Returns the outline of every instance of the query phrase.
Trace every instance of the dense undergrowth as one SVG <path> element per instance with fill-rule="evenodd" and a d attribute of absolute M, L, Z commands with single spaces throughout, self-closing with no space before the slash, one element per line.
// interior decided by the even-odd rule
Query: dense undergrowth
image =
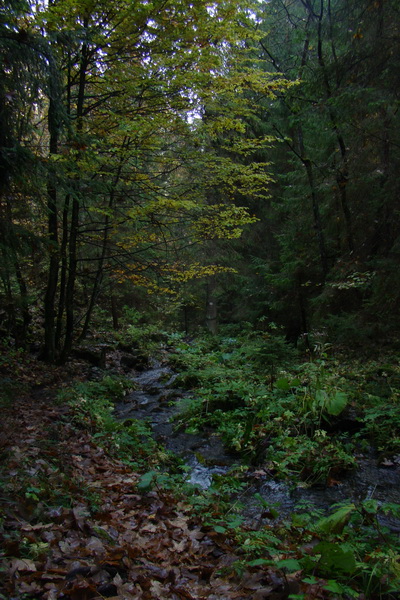
<path fill-rule="evenodd" d="M 162 341 L 162 355 L 179 374 L 175 384 L 189 389 L 191 394 L 180 401 L 181 412 L 175 426 L 193 432 L 207 425 L 215 429 L 230 449 L 243 459 L 243 465 L 224 476 L 217 476 L 209 491 L 201 490 L 187 483 L 186 466 L 154 441 L 147 425 L 132 419 L 117 421 L 112 414 L 114 406 L 132 386 L 132 381 L 105 373 L 99 381 L 78 381 L 60 390 L 56 403 L 68 406 L 68 423 L 77 431 L 89 433 L 97 444 L 141 475 L 135 489 L 144 495 L 151 489 L 164 490 L 192 504 L 193 510 L 207 527 L 223 538 L 234 540 L 240 558 L 226 569 L 239 575 L 249 571 L 274 570 L 287 582 L 286 596 L 293 599 L 320 598 L 396 599 L 400 592 L 400 544 L 397 529 L 386 525 L 384 515 L 400 520 L 400 505 L 368 498 L 356 504 L 349 501 L 332 507 L 328 515 L 314 507 L 300 506 L 289 517 L 281 517 L 279 507 L 271 506 L 259 495 L 260 517 L 257 525 L 247 523 L 241 514 L 240 495 L 247 485 L 247 469 L 261 469 L 272 477 L 301 481 L 303 485 L 335 483 L 346 470 L 357 468 L 356 455 L 374 444 L 381 462 L 396 467 L 400 443 L 399 367 L 397 360 L 387 355 L 379 360 L 349 358 L 342 354 L 336 356 L 325 348 L 303 358 L 274 333 L 256 332 L 249 327 L 246 332 L 228 329 L 220 336 L 203 336 L 192 340 L 180 334 L 163 334 L 149 327 L 141 339 L 133 327 L 122 342 L 129 346 L 133 336 L 142 356 L 155 350 L 155 340 Z M 3 484 L 3 493 L 12 488 L 29 503 L 73 505 L 74 488 L 68 486 L 60 468 L 60 479 L 54 475 L 50 487 L 45 480 L 32 483 L 32 478 L 15 477 Z M 88 490 L 87 495 L 94 512 L 99 508 Z M 11 389 L 17 389 L 19 384 L 10 380 Z M 11 395 L 7 392 L 6 404 L 12 403 Z M 24 379 L 21 391 L 28 384 Z"/>
<path fill-rule="evenodd" d="M 229 450 L 237 454 L 250 467 L 261 468 L 272 477 L 299 482 L 303 485 L 335 485 L 346 472 L 357 469 L 357 457 L 373 448 L 379 463 L 391 467 L 397 466 L 400 437 L 400 375 L 398 359 L 389 353 L 379 356 L 374 353 L 357 356 L 322 345 L 315 345 L 312 351 L 301 354 L 274 332 L 257 331 L 247 325 L 240 327 L 226 327 L 219 336 L 201 336 L 193 338 L 179 334 L 167 335 L 163 343 L 168 349 L 168 361 L 179 374 L 173 385 L 181 386 L 190 392 L 180 401 L 180 413 L 175 426 L 195 433 L 207 425 L 219 433 Z M 287 572 L 302 572 L 303 580 L 310 586 L 307 593 L 292 593 L 291 598 L 317 597 L 322 589 L 334 598 L 396 598 L 399 592 L 400 561 L 398 533 L 382 525 L 382 516 L 388 514 L 399 519 L 400 506 L 367 498 L 357 505 L 349 501 L 333 507 L 329 516 L 310 506 L 301 507 L 288 519 L 279 518 L 279 511 L 259 497 L 261 518 L 259 527 L 251 531 L 240 515 L 240 493 L 246 486 L 245 465 L 225 477 L 217 476 L 210 490 L 192 494 L 193 506 L 207 523 L 221 533 L 235 537 L 243 552 L 243 560 L 233 567 L 239 570 L 252 566 L 275 565 Z M 144 475 L 143 484 L 150 485 L 157 480 L 156 471 L 152 470 Z M 152 335 L 150 330 L 141 340 L 143 352 L 151 343 Z"/>
<path fill-rule="evenodd" d="M 300 479 L 310 484 L 325 483 L 356 467 L 355 455 L 372 444 L 378 452 L 380 461 L 392 459 L 400 449 L 399 443 L 400 407 L 399 403 L 400 375 L 397 359 L 386 356 L 383 361 L 349 359 L 342 355 L 329 355 L 325 349 L 317 349 L 313 355 L 300 356 L 278 336 L 249 330 L 250 332 L 199 339 L 188 342 L 183 339 L 176 342 L 170 361 L 180 372 L 178 382 L 192 392 L 181 403 L 181 413 L 178 427 L 184 427 L 193 432 L 207 424 L 216 429 L 230 450 L 238 452 L 251 464 L 263 464 L 275 477 Z"/>

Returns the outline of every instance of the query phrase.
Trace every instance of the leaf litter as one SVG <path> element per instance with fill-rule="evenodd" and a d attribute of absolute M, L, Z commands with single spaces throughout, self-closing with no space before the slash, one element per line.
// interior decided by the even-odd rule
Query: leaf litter
<path fill-rule="evenodd" d="M 0 505 L 3 513 L 0 530 L 2 551 L 1 556 L 3 577 L 0 586 L 0 597 L 14 600 L 18 598 L 84 600 L 109 598 L 113 600 L 202 600 L 288 598 L 288 593 L 281 579 L 270 570 L 261 569 L 238 576 L 230 567 L 238 558 L 236 549 L 226 536 L 209 530 L 194 516 L 190 508 L 167 491 L 156 490 L 139 493 L 136 486 L 141 476 L 102 449 L 88 431 L 78 430 L 71 425 L 70 408 L 54 403 L 55 387 L 60 386 L 60 369 L 54 369 L 52 386 L 47 372 L 44 389 L 23 394 L 3 409 L 2 429 L 0 433 L 2 460 Z"/>

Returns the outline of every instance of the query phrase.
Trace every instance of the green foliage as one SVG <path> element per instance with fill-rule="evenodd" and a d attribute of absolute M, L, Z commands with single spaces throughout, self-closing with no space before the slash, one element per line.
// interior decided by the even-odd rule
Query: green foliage
<path fill-rule="evenodd" d="M 260 41 L 254 44 L 250 60 L 261 69 L 295 83 L 275 102 L 258 97 L 258 111 L 246 119 L 245 140 L 251 134 L 259 143 L 276 133 L 282 143 L 260 148 L 256 159 L 260 162 L 273 161 L 275 182 L 271 199 L 260 203 L 248 198 L 247 204 L 260 220 L 228 257 L 239 273 L 224 290 L 223 318 L 231 319 L 233 315 L 253 319 L 266 315 L 285 327 L 289 339 L 297 343 L 324 328 L 329 341 L 354 349 L 375 351 L 377 338 L 395 342 L 399 332 L 399 274 L 397 257 L 399 245 L 398 209 L 399 123 L 395 74 L 398 70 L 398 56 L 392 50 L 399 47 L 397 32 L 399 15 L 395 2 L 350 4 L 342 0 L 332 3 L 293 2 L 287 5 L 278 0 L 262 3 L 259 26 Z M 380 145 L 374 142 L 383 131 L 385 136 Z M 229 144 L 224 138 L 220 144 L 225 150 Z"/>
<path fill-rule="evenodd" d="M 232 505 L 230 496 L 235 487 L 233 479 L 235 470 L 230 475 L 222 476 L 212 490 L 199 492 L 194 496 L 189 496 L 194 507 L 213 531 L 234 540 L 241 558 L 230 567 L 239 577 L 246 571 L 259 568 L 274 568 L 284 574 L 295 572 L 305 594 L 293 597 L 305 598 L 313 596 L 317 588 L 331 592 L 335 598 L 357 598 L 364 593 L 366 598 L 391 597 L 398 591 L 398 585 L 400 546 L 397 534 L 382 526 L 380 520 L 385 515 L 389 514 L 396 518 L 400 516 L 400 505 L 366 500 L 357 504 L 343 504 L 332 507 L 330 514 L 325 516 L 321 510 L 311 506 L 301 506 L 287 519 L 280 518 L 279 511 L 268 513 L 274 523 L 252 528 L 240 518 L 240 504 Z M 236 491 L 240 478 L 240 473 L 236 471 Z M 261 497 L 264 512 L 269 508 Z"/>
<path fill-rule="evenodd" d="M 163 490 L 172 490 L 176 492 L 182 488 L 182 474 L 180 473 L 174 475 L 170 472 L 159 470 L 151 470 L 145 472 L 141 477 L 137 485 L 137 489 L 141 492 L 148 492 L 155 488 L 160 491 Z"/>
<path fill-rule="evenodd" d="M 336 508 L 335 512 L 313 524 L 309 522 L 309 531 L 316 533 L 321 541 L 312 547 L 312 551 L 299 560 L 305 572 L 330 578 L 325 589 L 353 596 L 355 591 L 364 590 L 368 597 L 396 589 L 396 568 L 393 568 L 393 556 L 397 556 L 400 550 L 397 537 L 379 524 L 379 516 L 392 511 L 394 516 L 399 513 L 399 505 L 383 504 L 379 506 L 376 501 L 368 500 L 358 505 L 344 505 Z M 305 578 L 304 581 L 311 583 L 310 578 Z"/>
<path fill-rule="evenodd" d="M 1 255 L 0 302 L 8 317 L 8 331 L 25 342 L 30 321 L 29 305 L 34 297 L 45 311 L 45 356 L 50 362 L 69 354 L 76 324 L 82 322 L 81 338 L 85 338 L 96 305 L 108 311 L 111 294 L 114 328 L 120 305 L 132 296 L 154 306 L 179 304 L 187 281 L 204 279 L 216 273 L 234 272 L 234 268 L 205 260 L 205 253 L 192 251 L 195 246 L 207 246 L 214 240 L 236 240 L 257 218 L 247 206 L 239 205 L 239 198 L 267 199 L 270 185 L 269 163 L 252 160 L 261 147 L 268 147 L 276 136 L 268 135 L 261 141 L 245 133 L 245 117 L 253 114 L 257 106 L 251 95 L 264 93 L 271 101 L 289 85 L 282 77 L 271 77 L 248 62 L 248 49 L 237 40 L 256 39 L 253 2 L 228 0 L 209 8 L 206 2 L 165 4 L 159 0 L 143 4 L 112 0 L 83 6 L 74 0 L 61 0 L 56 3 L 8 2 L 1 14 L 0 153 Z M 216 140 L 224 136 L 230 152 L 218 153 Z M 203 118 L 206 109 L 211 118 Z"/>
<path fill-rule="evenodd" d="M 301 363 L 289 361 L 280 338 L 255 331 L 247 325 L 242 334 L 204 337 L 191 341 L 179 333 L 166 336 L 166 342 L 176 348 L 171 360 L 196 379 L 197 389 L 181 403 L 185 412 L 178 426 L 195 429 L 208 425 L 216 429 L 229 447 L 277 476 L 303 479 L 308 483 L 325 483 L 330 477 L 354 466 L 354 448 L 364 436 L 376 436 L 382 448 L 394 451 L 397 445 L 387 445 L 397 426 L 398 388 L 398 361 L 389 358 L 371 363 L 357 363 L 327 357 L 326 346 L 318 359 Z M 261 496 L 255 497 L 261 506 L 260 524 L 253 529 L 242 517 L 241 495 L 250 488 L 246 467 L 236 467 L 226 475 L 215 475 L 210 490 L 201 490 L 183 481 L 185 468 L 156 445 L 146 426 L 133 420 L 117 423 L 112 414 L 114 402 L 122 400 L 133 382 L 122 378 L 106 376 L 102 381 L 78 383 L 60 393 L 58 401 L 68 403 L 70 411 L 67 417 L 74 427 L 89 430 L 98 443 L 142 473 L 137 486 L 138 492 L 170 490 L 193 505 L 193 509 L 213 535 L 229 539 L 235 543 L 239 560 L 229 568 L 240 574 L 257 569 L 272 569 L 284 582 L 295 576 L 301 593 L 292 596 L 306 598 L 329 593 L 337 599 L 395 597 L 398 591 L 400 545 L 398 536 L 382 524 L 384 516 L 400 519 L 400 506 L 369 499 L 359 503 L 346 502 L 333 507 L 328 515 L 312 507 L 298 507 L 290 517 L 282 517 L 279 508 L 271 507 Z M 71 506 L 71 482 L 52 491 L 52 477 L 47 469 L 46 477 L 37 476 L 34 483 L 21 484 L 25 501 L 38 507 L 46 505 Z M 353 440 L 343 432 L 336 435 L 335 429 L 350 411 L 357 411 L 357 417 L 366 426 Z M 21 540 L 20 556 L 42 556 L 47 548 Z M 89 489 L 82 490 L 94 511 L 97 507 L 98 498 Z M 264 365 L 259 359 L 259 348 L 274 356 L 274 362 Z M 374 396 L 366 391 L 372 385 L 386 394 L 382 397 Z"/>
<path fill-rule="evenodd" d="M 322 325 L 326 327 L 328 339 L 336 345 L 340 345 L 345 347 L 358 348 L 365 348 L 370 345 L 375 336 L 379 334 L 373 324 L 368 324 L 363 321 L 361 315 L 343 313 L 339 315 L 328 315 L 322 320 Z"/>
<path fill-rule="evenodd" d="M 53 446 L 53 442 L 47 440 L 46 445 L 38 448 L 46 458 L 41 460 L 36 466 L 31 466 L 30 457 L 26 458 L 18 467 L 18 472 L 10 478 L 8 473 L 1 473 L 2 479 L 2 487 L 6 495 L 10 494 L 16 503 L 23 506 L 32 519 L 40 522 L 49 518 L 49 510 L 54 509 L 60 510 L 60 507 L 71 508 L 76 504 L 78 498 L 83 498 L 93 513 L 99 508 L 99 497 L 97 492 L 81 478 L 71 476 L 68 463 L 60 464 L 57 459 L 52 458 L 57 454 Z M 17 539 L 21 545 L 21 553 L 25 555 L 39 551 L 41 547 L 30 546 L 29 533 L 24 540 L 24 535 L 20 532 Z"/>
<path fill-rule="evenodd" d="M 249 378 L 254 378 L 254 374 L 257 369 L 265 379 L 274 377 L 275 369 L 293 363 L 297 355 L 296 351 L 286 343 L 281 336 L 258 331 L 249 323 L 243 323 L 239 326 L 230 326 L 222 327 L 218 337 L 208 336 L 197 338 L 191 342 L 182 342 L 174 345 L 174 352 L 170 358 L 171 364 L 180 369 L 183 377 L 197 374 L 201 381 L 212 379 L 223 384 L 224 379 L 228 373 L 233 372 L 237 367 L 242 372 L 248 372 Z"/>
<path fill-rule="evenodd" d="M 159 351 L 160 347 L 160 343 L 168 339 L 167 333 L 163 331 L 160 321 L 152 322 L 148 322 L 145 316 L 135 309 L 125 305 L 121 321 L 122 325 L 121 331 L 115 332 L 115 339 L 122 347 L 137 353 L 139 359 L 145 362 L 152 356 L 156 355 Z"/>
<path fill-rule="evenodd" d="M 221 475 L 214 474 L 212 484 L 208 489 L 200 489 L 196 486 L 190 485 L 184 486 L 185 497 L 190 503 L 194 511 L 201 519 L 204 524 L 218 533 L 233 535 L 239 535 L 244 525 L 244 519 L 240 512 L 243 507 L 240 501 L 240 496 L 241 492 L 245 491 L 247 487 L 244 476 L 246 471 L 246 467 L 238 466 L 231 469 L 227 474 Z M 175 488 L 178 493 L 182 493 L 182 483 L 179 488 Z M 239 500 L 232 501 L 234 497 L 239 499 Z"/>
<path fill-rule="evenodd" d="M 139 469 L 147 466 L 151 463 L 150 456 L 156 461 L 160 458 L 156 451 L 156 445 L 152 438 L 149 429 L 144 423 L 131 419 L 121 422 L 116 420 L 113 415 L 114 403 L 121 400 L 128 389 L 132 386 L 132 382 L 122 378 L 106 376 L 103 380 L 96 382 L 77 383 L 73 386 L 59 393 L 58 400 L 71 406 L 73 423 L 78 427 L 91 431 L 98 444 L 106 447 L 110 453 L 114 454 Z"/>
<path fill-rule="evenodd" d="M 232 567 L 240 572 L 253 567 L 272 566 L 285 572 L 296 572 L 300 575 L 301 587 L 306 593 L 289 597 L 304 598 L 313 596 L 318 587 L 333 593 L 335 598 L 358 598 L 363 592 L 367 598 L 383 597 L 394 598 L 391 594 L 398 591 L 398 561 L 400 549 L 398 537 L 380 525 L 379 518 L 389 511 L 394 515 L 399 515 L 400 505 L 379 504 L 374 501 L 365 501 L 357 505 L 347 505 L 337 506 L 332 514 L 322 518 L 320 512 L 308 506 L 306 513 L 294 512 L 289 521 L 282 521 L 274 526 L 267 525 L 261 529 L 255 530 L 240 528 L 235 531 L 235 538 L 245 558 Z M 308 586 L 312 586 L 309 596 L 307 592 Z"/>
<path fill-rule="evenodd" d="M 370 396 L 369 401 L 370 405 L 365 408 L 364 421 L 365 427 L 364 431 L 366 436 L 371 440 L 383 456 L 392 456 L 400 452 L 400 416 L 399 395 L 398 392 L 389 401 L 385 399 Z"/>
<path fill-rule="evenodd" d="M 349 403 L 346 380 L 337 376 L 335 361 L 321 359 L 296 366 L 294 362 L 294 351 L 278 336 L 249 329 L 248 333 L 231 337 L 213 337 L 197 340 L 191 344 L 179 342 L 171 363 L 185 369 L 178 378 L 179 383 L 196 390 L 190 397 L 181 400 L 178 427 L 194 432 L 207 425 L 214 427 L 230 450 L 241 453 L 249 463 L 265 463 L 277 476 L 301 478 L 309 483 L 326 482 L 330 477 L 355 467 L 354 446 L 348 437 L 333 436 L 328 432 L 332 420 L 339 419 Z"/>
<path fill-rule="evenodd" d="M 341 508 L 331 515 L 319 521 L 316 526 L 317 530 L 327 533 L 342 533 L 343 529 L 350 519 L 352 514 L 356 508 L 354 504 L 349 504 L 351 505 L 341 507 Z"/>

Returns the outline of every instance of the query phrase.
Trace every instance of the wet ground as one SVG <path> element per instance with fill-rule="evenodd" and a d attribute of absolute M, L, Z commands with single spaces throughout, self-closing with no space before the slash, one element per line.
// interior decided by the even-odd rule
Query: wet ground
<path fill-rule="evenodd" d="M 184 396 L 185 392 L 174 387 L 175 374 L 168 367 L 155 364 L 153 368 L 143 372 L 134 377 L 134 381 L 137 385 L 138 389 L 130 393 L 123 402 L 116 405 L 115 413 L 118 419 L 132 418 L 148 422 L 153 432 L 155 439 L 160 442 L 169 450 L 182 458 L 191 469 L 189 473 L 189 481 L 203 488 L 210 487 L 213 473 L 225 473 L 236 462 L 234 458 L 226 452 L 222 443 L 212 430 L 207 429 L 200 434 L 191 434 L 181 430 L 176 431 L 176 424 L 173 420 L 179 413 L 179 408 L 176 401 Z"/>
<path fill-rule="evenodd" d="M 205 430 L 200 434 L 192 434 L 176 430 L 173 420 L 179 413 L 179 404 L 175 401 L 185 396 L 185 392 L 173 386 L 176 376 L 169 367 L 154 362 L 153 367 L 132 377 L 138 388 L 129 394 L 122 403 L 116 404 L 115 413 L 118 419 L 133 418 L 146 421 L 150 424 L 156 440 L 164 444 L 166 448 L 181 457 L 190 468 L 188 477 L 190 482 L 204 488 L 210 487 L 214 474 L 226 473 L 234 464 L 238 464 L 238 459 L 227 453 L 218 437 L 210 430 Z M 250 472 L 247 488 L 238 499 L 246 505 L 246 515 L 250 518 L 257 518 L 261 511 L 260 503 L 253 498 L 255 493 L 260 494 L 265 501 L 277 507 L 280 517 L 286 516 L 295 510 L 299 503 L 305 505 L 309 504 L 324 509 L 343 501 L 357 502 L 367 499 L 373 499 L 383 502 L 400 503 L 400 469 L 398 465 L 387 467 L 378 466 L 376 457 L 372 453 L 368 456 L 363 455 L 357 456 L 358 469 L 344 477 L 340 483 L 331 487 L 321 486 L 307 487 L 301 484 L 293 485 L 284 482 L 276 481 L 260 470 L 252 477 Z M 392 523 L 393 528 L 400 530 L 400 523 Z"/>

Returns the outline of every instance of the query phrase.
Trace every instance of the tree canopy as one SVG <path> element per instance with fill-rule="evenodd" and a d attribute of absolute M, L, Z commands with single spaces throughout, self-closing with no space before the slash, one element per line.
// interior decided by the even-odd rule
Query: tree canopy
<path fill-rule="evenodd" d="M 193 328 L 204 321 L 201 298 L 212 285 L 219 304 L 220 321 L 270 319 L 285 327 L 289 341 L 322 326 L 339 339 L 355 333 L 354 329 L 387 335 L 398 325 L 394 312 L 398 301 L 398 225 L 397 186 L 398 138 L 397 83 L 398 10 L 395 2 L 361 2 L 351 8 L 344 0 L 295 2 L 272 0 L 265 4 L 251 1 L 133 2 L 126 0 L 78 2 L 63 0 L 41 4 L 9 0 L 0 11 L 1 76 L 0 81 L 0 193 L 2 334 L 23 345 L 42 335 L 42 356 L 49 361 L 66 359 L 75 340 L 85 338 L 98 309 L 111 313 L 115 327 L 123 305 L 143 306 L 144 298 L 175 321 L 181 310 L 193 306 Z"/>

